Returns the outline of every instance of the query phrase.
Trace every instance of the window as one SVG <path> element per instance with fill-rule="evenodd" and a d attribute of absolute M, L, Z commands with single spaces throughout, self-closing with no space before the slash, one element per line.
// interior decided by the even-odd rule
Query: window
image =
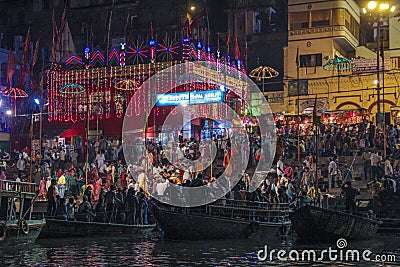
<path fill-rule="evenodd" d="M 322 66 L 322 54 L 310 54 L 308 55 L 301 55 L 300 58 L 300 67 L 311 67 Z"/>
<path fill-rule="evenodd" d="M 344 9 L 333 9 L 332 20 L 333 25 L 335 26 L 344 25 L 344 13 L 345 15 Z"/>
<path fill-rule="evenodd" d="M 289 16 L 290 29 L 292 30 L 299 29 L 304 29 L 309 28 L 309 13 L 308 11 L 306 12 L 301 12 L 291 13 Z"/>
<path fill-rule="evenodd" d="M 311 19 L 312 27 L 329 26 L 330 24 L 330 10 L 320 10 L 316 11 L 312 11 L 311 14 Z"/>

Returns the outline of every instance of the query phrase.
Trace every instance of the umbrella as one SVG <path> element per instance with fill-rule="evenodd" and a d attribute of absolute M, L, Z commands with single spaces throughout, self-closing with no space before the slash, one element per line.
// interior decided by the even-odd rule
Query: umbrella
<path fill-rule="evenodd" d="M 279 72 L 272 68 L 267 66 L 259 66 L 251 71 L 249 75 L 249 77 L 254 78 L 258 80 L 265 79 L 276 78 L 279 74 Z"/>
<path fill-rule="evenodd" d="M 249 75 L 249 77 L 257 79 L 259 81 L 263 80 L 262 81 L 262 90 L 264 93 L 264 81 L 265 79 L 276 78 L 279 74 L 279 72 L 270 67 L 266 66 L 259 66 L 251 71 Z"/>
<path fill-rule="evenodd" d="M 328 62 L 323 65 L 323 69 L 329 71 L 337 71 L 338 73 L 338 91 L 340 91 L 340 71 L 349 71 L 356 67 L 356 64 L 351 60 L 346 58 L 340 57 L 336 57 L 335 55 L 335 58 L 328 60 Z"/>
<path fill-rule="evenodd" d="M 82 85 L 73 83 L 69 83 L 63 86 L 59 89 L 59 93 L 65 96 L 72 95 L 78 95 L 85 92 L 86 90 Z"/>
<path fill-rule="evenodd" d="M 8 88 L 10 89 L 5 89 L 2 93 L 3 96 L 9 97 L 14 99 L 14 116 L 16 116 L 16 99 L 19 98 L 24 98 L 28 97 L 28 95 L 23 89 L 17 88 Z"/>
<path fill-rule="evenodd" d="M 323 69 L 325 70 L 332 71 L 330 70 L 341 71 L 347 71 L 352 70 L 356 66 L 355 62 L 349 59 L 341 57 L 336 57 L 332 59 L 331 59 L 326 63 L 323 65 Z"/>

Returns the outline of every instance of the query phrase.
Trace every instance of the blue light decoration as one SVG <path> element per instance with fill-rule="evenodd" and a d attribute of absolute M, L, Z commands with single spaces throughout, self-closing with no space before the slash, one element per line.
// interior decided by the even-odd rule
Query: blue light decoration
<path fill-rule="evenodd" d="M 84 65 L 87 70 L 90 66 L 91 52 L 91 48 L 88 46 L 87 45 L 84 49 Z"/>
<path fill-rule="evenodd" d="M 121 66 L 125 66 L 126 64 L 126 50 L 125 52 L 126 47 L 126 43 L 120 43 L 121 49 L 121 51 L 119 57 L 119 65 Z"/>
<path fill-rule="evenodd" d="M 216 53 L 217 57 L 216 62 L 216 67 L 218 72 L 222 71 L 221 70 L 221 53 L 219 49 L 218 49 Z"/>
<path fill-rule="evenodd" d="M 187 38 L 183 38 L 182 43 L 182 60 L 184 61 L 188 61 L 190 56 L 190 39 L 188 36 Z"/>
<path fill-rule="evenodd" d="M 208 90 L 206 91 L 182 92 L 177 93 L 157 94 L 156 97 L 156 106 L 172 106 L 185 105 L 206 104 L 224 102 L 225 98 L 225 92 L 221 90 Z"/>
<path fill-rule="evenodd" d="M 197 50 L 198 48 L 197 53 L 197 60 L 201 60 L 201 51 L 203 47 L 203 45 L 201 41 L 198 41 L 197 44 Z"/>
<path fill-rule="evenodd" d="M 149 48 L 150 58 L 151 63 L 155 63 L 156 59 L 156 41 L 154 39 L 150 39 L 148 45 L 149 43 L 150 50 Z"/>
<path fill-rule="evenodd" d="M 229 54 L 226 56 L 226 60 L 227 70 L 228 74 L 231 74 L 231 58 Z"/>

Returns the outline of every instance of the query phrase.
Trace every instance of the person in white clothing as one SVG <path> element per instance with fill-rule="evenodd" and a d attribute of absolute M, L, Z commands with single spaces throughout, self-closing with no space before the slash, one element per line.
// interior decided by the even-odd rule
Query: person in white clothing
<path fill-rule="evenodd" d="M 279 176 L 283 176 L 284 174 L 284 165 L 282 160 L 282 156 L 280 156 L 278 161 L 277 164 L 277 175 Z"/>

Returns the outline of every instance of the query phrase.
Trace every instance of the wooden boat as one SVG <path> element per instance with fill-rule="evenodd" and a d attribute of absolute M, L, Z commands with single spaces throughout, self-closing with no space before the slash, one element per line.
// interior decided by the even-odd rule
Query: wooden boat
<path fill-rule="evenodd" d="M 44 226 L 44 220 L 31 220 L 32 216 L 32 208 L 38 196 L 38 186 L 33 183 L 20 182 L 5 180 L 0 180 L 0 242 L 12 237 L 33 236 L 29 233 L 34 232 Z"/>
<path fill-rule="evenodd" d="M 206 240 L 229 239 L 238 239 L 247 238 L 251 236 L 261 238 L 266 237 L 265 232 L 269 232 L 270 236 L 275 236 L 283 226 L 290 226 L 289 217 L 282 221 L 282 217 L 271 217 L 271 211 L 259 206 L 259 204 L 252 206 L 248 206 L 246 201 L 228 201 L 224 200 L 215 202 L 211 204 L 195 208 L 179 208 L 166 205 L 159 203 L 153 203 L 153 213 L 163 232 L 165 239 L 182 240 Z M 262 230 L 259 235 L 258 230 Z"/>
<path fill-rule="evenodd" d="M 93 222 L 77 221 L 69 221 L 50 219 L 46 219 L 46 223 L 39 234 L 38 239 L 53 238 L 85 237 L 123 237 L 133 239 L 150 238 L 155 237 L 159 234 L 156 228 L 156 224 L 142 225 L 137 225 L 117 224 Z"/>
<path fill-rule="evenodd" d="M 41 228 L 45 226 L 45 220 L 44 219 L 40 220 L 30 220 L 22 221 L 19 225 L 17 220 L 13 221 L 9 221 L 4 225 L 6 230 L 5 233 L 4 239 L 7 238 L 7 239 L 26 236 L 32 238 L 36 238 L 40 232 Z M 1 229 L 0 232 L 0 236 L 2 232 L 2 230 Z"/>
<path fill-rule="evenodd" d="M 293 215 L 292 220 L 293 227 L 296 233 L 301 240 L 310 242 L 321 241 L 334 241 L 340 238 L 344 238 L 350 240 L 364 240 L 373 238 L 379 228 L 380 222 L 369 218 L 334 210 L 307 205 L 296 210 Z"/>

